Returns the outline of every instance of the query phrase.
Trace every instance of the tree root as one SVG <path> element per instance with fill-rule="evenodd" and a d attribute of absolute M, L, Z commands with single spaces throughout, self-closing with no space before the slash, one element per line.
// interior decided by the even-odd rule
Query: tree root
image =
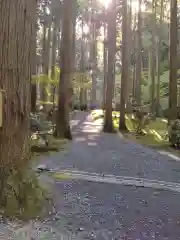
<path fill-rule="evenodd" d="M 103 132 L 108 133 L 116 133 L 116 130 L 114 128 L 113 123 L 104 123 Z"/>

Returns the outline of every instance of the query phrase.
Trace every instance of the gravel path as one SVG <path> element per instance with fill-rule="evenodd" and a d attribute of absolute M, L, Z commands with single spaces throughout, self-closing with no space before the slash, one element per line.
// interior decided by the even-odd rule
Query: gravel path
<path fill-rule="evenodd" d="M 153 180 L 159 180 L 163 181 L 176 182 L 180 183 L 180 162 L 176 161 L 170 157 L 161 154 L 155 150 L 133 143 L 114 134 L 110 134 L 99 132 L 101 128 L 101 123 L 96 122 L 92 123 L 91 116 L 83 112 L 81 112 L 76 114 L 74 122 L 79 122 L 73 128 L 74 140 L 69 144 L 68 149 L 65 153 L 58 153 L 51 158 L 43 159 L 43 162 L 49 163 L 51 167 L 53 166 L 62 169 L 75 169 L 81 171 L 85 171 L 94 173 L 111 174 L 119 176 L 125 176 L 145 178 Z"/>
<path fill-rule="evenodd" d="M 59 194 L 59 199 L 56 206 L 59 211 L 56 216 L 55 221 L 56 227 L 63 224 L 66 230 L 75 235 L 76 235 L 77 239 L 117 240 L 122 239 L 138 239 L 142 240 L 149 239 L 163 240 L 172 239 L 170 240 L 180 239 L 180 210 L 179 205 L 180 199 L 180 195 L 175 193 L 170 193 L 166 191 L 126 186 L 103 183 L 95 183 L 84 181 L 70 181 L 64 181 L 56 182 L 57 191 Z"/>
<path fill-rule="evenodd" d="M 93 123 L 90 116 L 87 113 L 81 112 L 75 115 L 72 125 L 74 138 L 72 142 L 67 145 L 66 151 L 59 153 L 47 159 L 42 159 L 42 163 L 48 167 L 55 170 L 57 174 L 51 176 L 51 183 L 54 190 L 54 211 L 51 216 L 42 223 L 38 229 L 42 232 L 48 232 L 49 235 L 45 237 L 35 237 L 30 240 L 50 239 L 54 240 L 63 239 L 70 239 L 125 240 L 129 239 L 138 240 L 154 239 L 159 240 L 173 240 L 180 239 L 180 195 L 179 191 L 169 191 L 160 185 L 161 180 L 166 186 L 171 182 L 175 188 L 176 184 L 180 182 L 180 162 L 172 160 L 172 158 L 163 155 L 152 149 L 132 143 L 114 134 L 107 134 L 100 132 L 101 126 L 100 122 Z M 136 179 L 132 184 L 128 184 L 124 181 L 114 183 L 115 179 L 127 179 L 127 177 Z M 79 174 L 79 177 L 66 174 L 60 174 L 60 171 L 67 170 Z M 33 228 L 29 228 L 31 232 L 37 231 L 37 222 Z M 148 187 L 148 182 L 153 182 L 153 179 L 156 184 Z M 98 178 L 94 176 L 101 176 L 104 180 L 98 182 Z M 107 175 L 114 179 L 110 184 Z M 64 230 L 66 237 L 61 238 L 61 234 Z M 138 185 L 138 181 L 143 182 L 147 184 Z M 179 183 L 176 187 L 179 189 Z"/>

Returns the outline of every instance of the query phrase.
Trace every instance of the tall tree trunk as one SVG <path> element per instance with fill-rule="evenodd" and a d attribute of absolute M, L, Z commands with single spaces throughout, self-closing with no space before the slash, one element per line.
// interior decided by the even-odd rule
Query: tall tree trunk
<path fill-rule="evenodd" d="M 50 76 L 50 64 L 51 54 L 50 56 L 51 48 L 51 42 L 52 34 L 51 30 L 52 24 L 52 20 L 50 20 L 48 26 L 48 34 L 46 43 L 46 47 L 45 64 L 45 72 L 44 72 L 47 78 L 51 77 Z M 45 98 L 44 101 L 47 102 L 50 100 L 49 97 L 48 93 L 50 92 L 50 84 L 49 82 L 45 82 L 44 85 Z M 44 104 L 44 108 L 47 112 L 49 110 L 47 104 Z"/>
<path fill-rule="evenodd" d="M 62 28 L 61 30 L 62 26 L 62 20 L 60 20 L 59 29 L 58 27 L 57 34 L 57 47 L 58 51 L 57 56 L 58 54 L 57 59 L 57 64 L 59 68 L 60 65 L 60 58 L 61 42 L 61 36 Z M 58 102 L 59 90 L 59 81 L 55 89 L 55 102 Z"/>
<path fill-rule="evenodd" d="M 109 5 L 108 16 L 108 44 L 107 42 L 108 50 L 108 68 L 107 79 L 106 98 L 105 114 L 104 125 L 104 131 L 107 132 L 114 132 L 114 129 L 112 119 L 112 103 L 113 87 L 114 77 L 115 79 L 114 73 L 115 73 L 114 69 L 115 65 L 116 45 L 116 0 L 113 0 L 110 6 Z"/>
<path fill-rule="evenodd" d="M 141 105 L 141 72 L 142 68 L 141 64 L 142 56 L 141 50 L 142 52 L 142 47 L 141 30 L 142 21 L 141 12 L 141 6 L 142 0 L 139 0 L 139 6 L 138 15 L 138 19 L 137 36 L 137 43 L 136 66 L 136 80 L 135 93 L 135 97 L 136 101 L 139 106 Z"/>
<path fill-rule="evenodd" d="M 72 58 L 75 56 L 72 56 L 73 40 L 72 34 L 73 32 L 73 12 L 75 11 L 73 2 L 75 1 L 73 0 L 66 0 L 63 4 L 64 12 L 63 10 L 64 15 L 63 18 L 61 42 L 61 63 L 60 68 L 61 70 L 60 75 L 59 90 L 58 111 L 57 115 L 56 124 L 55 136 L 59 138 L 63 138 L 72 139 L 69 122 L 69 92 L 71 84 L 72 66 Z"/>
<path fill-rule="evenodd" d="M 43 74 L 45 74 L 46 64 L 46 43 L 47 39 L 46 41 L 47 35 L 47 27 L 45 22 L 44 21 L 43 26 L 42 42 L 42 70 Z M 40 99 L 41 101 L 45 101 L 46 100 L 46 96 L 44 87 L 44 83 L 41 82 L 40 85 Z M 45 10 L 44 11 L 45 13 Z"/>
<path fill-rule="evenodd" d="M 127 7 L 127 0 L 124 0 L 123 3 L 123 11 L 122 30 L 122 64 L 121 83 L 121 91 L 120 108 L 119 130 L 126 130 L 125 115 L 125 110 L 127 90 L 128 74 L 129 70 L 128 61 L 128 47 L 129 49 L 128 42 L 128 30 L 129 32 L 128 26 Z"/>
<path fill-rule="evenodd" d="M 107 80 L 107 25 L 105 21 L 104 24 L 104 39 L 103 54 L 104 70 L 104 75 L 103 90 L 103 110 L 105 107 L 106 100 L 106 96 Z"/>
<path fill-rule="evenodd" d="M 152 55 L 151 49 L 149 49 L 148 54 L 148 82 L 151 83 L 151 68 L 152 70 L 151 65 L 152 64 L 151 57 L 151 53 Z M 151 103 L 151 84 L 148 90 L 149 90 L 149 100 Z"/>
<path fill-rule="evenodd" d="M 156 43 L 155 39 L 156 33 L 156 0 L 153 0 L 152 5 L 152 41 L 151 52 L 152 50 L 151 57 L 151 112 L 154 113 L 155 111 L 155 107 L 156 103 L 155 98 L 155 83 L 156 67 Z"/>
<path fill-rule="evenodd" d="M 128 6 L 127 11 L 127 43 L 128 41 L 127 46 L 128 44 L 127 51 L 128 67 L 127 76 L 127 80 L 126 93 L 125 102 L 126 100 L 127 109 L 129 108 L 131 92 L 133 72 L 133 68 L 131 64 L 132 49 L 133 49 L 132 45 L 133 41 L 132 26 L 132 0 L 130 2 L 129 8 Z"/>
<path fill-rule="evenodd" d="M 96 90 L 97 86 L 96 78 L 97 64 L 97 41 L 96 36 L 97 38 L 96 33 L 96 24 L 94 18 L 94 13 L 92 13 L 92 17 L 91 30 L 92 37 L 91 46 L 91 59 L 92 75 L 92 84 L 91 99 L 91 103 L 93 106 L 97 104 Z"/>
<path fill-rule="evenodd" d="M 170 111 L 168 119 L 170 123 L 170 120 L 176 119 L 177 115 L 177 0 L 173 0 L 175 1 L 171 1 L 170 10 L 170 65 L 169 84 L 169 107 Z"/>
<path fill-rule="evenodd" d="M 132 72 L 133 70 L 132 75 L 132 102 L 135 98 L 136 94 L 135 90 L 136 84 L 136 35 L 135 31 L 136 27 L 136 14 L 134 14 L 134 24 L 132 32 L 132 53 L 133 57 L 132 59 L 133 61 Z"/>
<path fill-rule="evenodd" d="M 57 52 L 57 33 L 58 29 L 57 25 L 58 25 L 56 18 L 53 23 L 53 28 L 52 32 L 53 30 L 52 46 L 52 55 L 51 70 L 51 79 L 54 80 L 55 80 L 56 71 L 55 73 L 56 66 Z"/>
<path fill-rule="evenodd" d="M 31 73 L 32 77 L 35 76 L 36 76 L 37 72 L 36 70 L 37 64 L 36 46 L 36 30 L 37 22 L 36 24 L 37 16 L 37 11 L 36 13 L 37 5 L 36 8 L 34 10 L 34 18 L 35 18 L 34 22 L 35 26 L 33 26 L 32 33 L 32 42 L 33 40 L 32 47 L 32 57 L 33 55 L 32 59 L 31 68 Z M 36 108 L 37 94 L 37 85 L 35 81 L 34 83 L 32 78 L 31 80 L 31 110 L 32 112 L 36 112 Z"/>
<path fill-rule="evenodd" d="M 73 3 L 74 4 L 73 7 L 74 11 L 73 12 L 73 21 L 72 25 L 73 23 L 72 36 L 72 75 L 74 76 L 76 69 L 75 65 L 76 61 L 76 26 L 77 10 L 77 5 L 75 0 Z M 71 86 L 70 86 L 72 94 L 71 98 L 71 102 L 72 108 L 74 104 L 73 100 L 74 90 L 73 86 L 73 82 L 71 80 Z"/>
<path fill-rule="evenodd" d="M 161 0 L 161 8 L 160 13 L 159 30 L 158 42 L 157 49 L 157 102 L 156 100 L 157 105 L 156 114 L 159 115 L 160 99 L 160 82 L 161 66 L 161 53 L 162 37 L 162 27 L 164 11 L 163 12 L 164 6 L 164 0 Z"/>
<path fill-rule="evenodd" d="M 29 129 L 30 99 L 30 89 L 31 71 L 30 67 L 32 62 L 32 51 L 30 51 L 33 47 L 32 35 L 34 30 L 35 24 L 33 21 L 35 21 L 34 13 L 36 6 L 36 1 L 34 0 L 30 2 L 26 0 L 17 0 L 15 5 L 12 0 L 5 0 L 7 1 L 0 0 L 0 27 L 1 31 L 0 40 L 0 88 L 4 90 L 3 95 L 3 124 L 0 133 L 0 192 L 2 197 L 7 177 L 11 174 L 13 170 L 17 171 L 21 171 L 26 164 L 30 156 L 29 133 Z"/>
<path fill-rule="evenodd" d="M 57 45 L 58 29 L 60 24 L 60 20 L 56 18 L 55 17 L 53 24 L 53 29 L 52 46 L 52 53 L 51 70 L 51 78 L 54 82 L 51 86 L 52 91 L 52 95 L 53 109 L 55 108 L 55 100 L 56 84 L 56 80 L 58 80 L 54 78 L 56 78 L 56 69 L 57 53 Z"/>
<path fill-rule="evenodd" d="M 82 17 L 81 24 L 81 29 L 82 33 L 81 40 L 81 56 L 80 65 L 80 69 L 81 73 L 84 73 L 84 21 Z M 84 85 L 83 81 L 82 79 L 82 81 L 80 91 L 80 105 L 82 108 L 85 103 L 85 93 L 83 83 Z"/>

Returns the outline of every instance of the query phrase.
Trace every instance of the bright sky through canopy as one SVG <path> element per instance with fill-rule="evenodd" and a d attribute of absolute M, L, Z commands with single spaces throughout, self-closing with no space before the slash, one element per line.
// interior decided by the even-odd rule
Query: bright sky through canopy
<path fill-rule="evenodd" d="M 139 5 L 139 1 L 137 0 L 132 0 L 132 10 L 133 12 L 137 12 L 138 10 Z M 99 0 L 99 2 L 103 5 L 104 5 L 105 8 L 108 8 L 108 6 L 111 2 L 113 0 Z M 143 4 L 141 4 L 141 11 L 144 11 L 145 9 L 145 5 Z"/>
<path fill-rule="evenodd" d="M 107 8 L 109 4 L 112 0 L 99 0 L 101 4 L 105 6 L 105 8 Z"/>

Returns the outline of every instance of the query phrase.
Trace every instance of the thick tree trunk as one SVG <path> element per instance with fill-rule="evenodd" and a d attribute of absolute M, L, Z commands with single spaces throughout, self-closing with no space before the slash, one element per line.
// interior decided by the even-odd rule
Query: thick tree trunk
<path fill-rule="evenodd" d="M 152 5 L 152 41 L 151 52 L 152 50 L 151 57 L 151 112 L 154 113 L 155 111 L 155 107 L 156 103 L 155 98 L 155 84 L 156 66 L 156 43 L 155 39 L 156 33 L 156 4 L 155 0 L 153 0 Z"/>
<path fill-rule="evenodd" d="M 58 32 L 58 28 L 60 24 L 60 20 L 58 21 L 59 20 L 55 18 L 53 24 L 53 29 L 52 46 L 52 53 L 51 70 L 51 78 L 54 82 L 51 86 L 52 99 L 53 105 L 53 110 L 55 106 L 55 98 L 56 86 L 57 88 L 55 81 L 58 79 L 55 79 L 56 75 L 56 68 L 57 52 L 57 42 Z"/>
<path fill-rule="evenodd" d="M 43 73 L 45 76 L 46 66 L 46 44 L 47 38 L 46 40 L 47 36 L 47 27 L 45 22 L 43 25 L 42 43 L 42 67 Z M 41 82 L 40 85 L 40 100 L 42 101 L 46 101 L 46 95 L 44 87 L 44 83 Z"/>
<path fill-rule="evenodd" d="M 61 43 L 61 36 L 62 28 L 61 30 L 62 26 L 62 21 L 60 21 L 60 23 L 59 27 L 57 31 L 58 31 L 57 42 L 57 47 L 58 51 L 57 55 L 58 53 L 57 60 L 58 66 L 60 66 L 60 57 Z M 59 103 L 58 102 L 59 92 L 59 83 L 58 83 L 55 89 L 55 102 Z"/>
<path fill-rule="evenodd" d="M 103 54 L 104 70 L 104 75 L 103 90 L 103 101 L 102 106 L 104 110 L 105 107 L 106 99 L 106 95 L 107 79 L 107 45 L 106 47 L 107 41 L 107 25 L 105 21 L 104 26 L 104 39 Z"/>
<path fill-rule="evenodd" d="M 173 0 L 175 1 L 171 1 L 170 14 L 171 14 L 170 19 L 170 66 L 169 85 L 169 107 L 170 111 L 168 120 L 169 120 L 170 123 L 170 120 L 176 119 L 177 115 L 177 0 Z"/>
<path fill-rule="evenodd" d="M 84 73 L 84 21 L 82 18 L 81 25 L 82 23 L 81 28 L 82 33 L 81 40 L 81 56 L 80 65 L 80 69 L 81 73 Z M 81 84 L 82 84 L 82 85 L 80 89 L 80 106 L 83 106 L 85 103 L 85 91 L 83 85 L 83 80 Z"/>
<path fill-rule="evenodd" d="M 135 97 L 136 101 L 139 106 L 141 105 L 141 71 L 142 65 L 141 67 L 142 55 L 141 51 L 142 49 L 141 29 L 142 22 L 141 11 L 141 4 L 142 0 L 139 0 L 139 6 L 138 19 L 137 36 L 137 41 L 138 47 L 137 45 L 136 64 L 136 80 L 135 93 Z"/>
<path fill-rule="evenodd" d="M 0 184 L 1 182 L 0 191 L 2 197 L 3 189 L 3 181 L 11 174 L 13 170 L 21 171 L 26 164 L 30 156 L 29 129 L 30 99 L 30 89 L 31 71 L 30 67 L 32 54 L 31 50 L 33 47 L 32 33 L 35 23 L 32 21 L 35 20 L 34 16 L 35 0 L 30 1 L 24 0 L 17 0 L 15 5 L 13 0 L 5 0 L 7 1 L 0 0 L 0 31 L 1 29 L 0 40 L 0 88 L 4 90 L 3 97 L 3 107 L 2 111 L 3 115 L 3 125 L 0 131 Z"/>
<path fill-rule="evenodd" d="M 132 46 L 133 41 L 132 36 L 133 38 L 132 29 L 132 0 L 130 1 L 130 5 L 127 9 L 127 18 L 128 16 L 127 24 L 127 28 L 128 30 L 127 35 L 128 47 L 127 51 L 128 65 L 127 80 L 126 95 L 126 104 L 128 105 L 129 103 L 131 92 L 132 81 L 132 77 L 133 71 L 131 63 L 132 49 L 133 49 Z"/>
<path fill-rule="evenodd" d="M 74 12 L 73 10 L 72 26 L 73 24 L 72 31 L 72 61 L 71 59 L 72 63 L 72 76 L 74 76 L 76 69 L 75 62 L 76 64 L 76 24 L 77 12 L 77 8 L 76 10 L 77 6 L 76 1 L 74 1 L 73 4 L 74 4 L 73 6 Z M 70 83 L 70 87 L 72 90 L 71 104 L 73 108 L 74 101 L 73 103 L 73 98 L 74 92 L 73 83 L 72 79 Z"/>
<path fill-rule="evenodd" d="M 151 57 L 151 53 L 152 55 L 151 49 L 149 49 L 148 54 L 148 79 L 149 83 L 151 83 L 151 63 L 152 65 Z M 150 84 L 149 90 L 149 96 L 150 96 L 149 100 L 151 103 L 151 86 Z"/>
<path fill-rule="evenodd" d="M 56 122 L 56 126 L 55 135 L 59 138 L 65 138 L 70 139 L 72 138 L 70 129 L 69 120 L 69 100 L 72 72 L 72 59 L 74 56 L 72 55 L 73 41 L 72 32 L 73 34 L 73 11 L 75 11 L 73 1 L 75 0 L 66 0 L 63 4 L 64 11 L 62 31 L 61 44 L 61 63 L 60 68 L 61 70 L 60 75 L 59 90 L 58 111 Z"/>
<path fill-rule="evenodd" d="M 163 19 L 164 11 L 163 13 L 164 5 L 164 0 L 161 0 L 161 7 L 160 14 L 160 18 L 159 27 L 160 25 L 159 32 L 158 40 L 157 53 L 157 105 L 156 114 L 159 115 L 160 98 L 160 82 L 161 66 L 161 53 L 162 37 L 162 27 Z"/>
<path fill-rule="evenodd" d="M 36 112 L 36 108 L 37 96 L 37 87 L 36 83 L 31 83 L 31 112 Z"/>
<path fill-rule="evenodd" d="M 36 72 L 37 61 L 36 48 L 36 30 L 37 22 L 36 24 L 37 18 L 37 11 L 36 13 L 37 5 L 36 8 L 34 10 L 34 16 L 35 20 L 34 21 L 34 25 L 32 31 L 32 51 L 31 49 L 32 53 L 32 57 L 31 70 L 31 74 L 32 76 L 36 76 L 37 73 Z M 37 85 L 35 81 L 34 83 L 31 79 L 31 112 L 36 112 L 37 93 Z"/>
<path fill-rule="evenodd" d="M 112 119 L 112 105 L 113 85 L 115 76 L 114 75 L 115 71 L 114 71 L 116 48 L 116 2 L 117 1 L 113 0 L 110 6 L 109 5 L 108 16 L 108 45 L 107 43 L 108 49 L 108 68 L 107 79 L 106 98 L 105 112 L 104 127 L 104 131 L 109 133 L 114 132 L 114 129 Z"/>
<path fill-rule="evenodd" d="M 136 85 L 136 36 L 135 32 L 136 26 L 136 15 L 134 15 L 134 25 L 132 33 L 132 52 L 133 56 L 132 58 L 133 62 L 132 71 L 132 100 L 134 100 L 136 95 L 135 89 Z"/>
<path fill-rule="evenodd" d="M 127 9 L 127 4 L 126 0 L 124 0 L 123 3 L 123 11 L 122 30 L 122 65 L 121 84 L 121 91 L 120 108 L 119 130 L 126 130 L 125 115 L 126 93 L 127 93 L 128 71 L 129 73 L 128 58 L 128 47 L 129 49 L 128 42 L 128 33 L 129 29 L 128 28 Z"/>
<path fill-rule="evenodd" d="M 97 65 L 97 41 L 96 36 L 97 38 L 96 33 L 96 25 L 93 18 L 95 17 L 93 15 L 92 20 L 92 31 L 91 29 L 92 33 L 90 34 L 92 34 L 91 51 L 91 58 L 92 74 L 92 84 L 91 99 L 91 103 L 94 107 L 97 103 L 96 95 L 97 85 L 96 77 Z"/>
<path fill-rule="evenodd" d="M 45 62 L 45 66 L 44 73 L 48 79 L 50 76 L 50 58 L 51 60 L 50 54 L 51 50 L 50 52 L 51 46 L 51 38 L 52 34 L 51 33 L 52 22 L 51 19 L 48 25 L 48 34 L 46 43 L 46 47 Z M 49 97 L 48 92 L 50 92 L 50 84 L 47 82 L 46 82 L 42 85 L 44 85 L 44 97 L 43 101 L 46 102 L 50 100 Z M 49 111 L 48 105 L 46 104 L 44 104 L 44 109 L 45 111 Z"/>
<path fill-rule="evenodd" d="M 57 44 L 57 26 L 56 19 L 53 24 L 53 31 L 52 46 L 52 55 L 51 70 L 51 79 L 54 80 L 55 80 L 55 73 L 56 75 L 55 70 L 56 66 L 56 62 L 57 54 L 56 56 Z"/>

